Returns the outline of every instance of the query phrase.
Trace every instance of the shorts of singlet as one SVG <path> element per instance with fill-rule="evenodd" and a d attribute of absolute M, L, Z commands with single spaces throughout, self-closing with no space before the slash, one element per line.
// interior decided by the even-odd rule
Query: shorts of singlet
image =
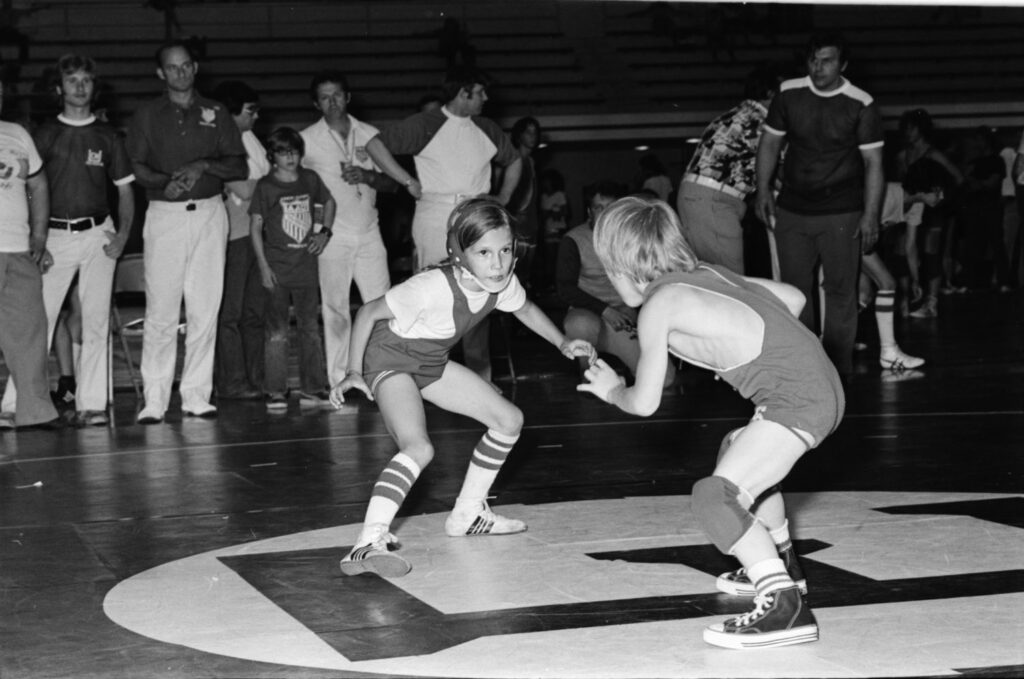
<path fill-rule="evenodd" d="M 374 327 L 364 355 L 363 368 L 364 380 L 375 395 L 380 384 L 385 380 L 397 374 L 409 374 L 418 388 L 422 389 L 440 379 L 448 362 L 449 351 L 447 347 L 431 340 L 400 338 L 390 331 L 386 322 L 380 321 Z"/>
<path fill-rule="evenodd" d="M 750 421 L 766 420 L 776 423 L 788 429 L 806 445 L 808 450 L 815 447 L 836 429 L 842 418 L 845 408 L 845 396 L 838 375 L 832 369 L 824 380 L 820 374 L 815 380 L 806 379 L 796 383 L 783 384 L 777 377 L 764 373 L 760 377 L 762 393 L 766 394 L 764 398 L 755 398 L 755 412 Z M 765 384 L 765 380 L 774 380 L 775 384 Z"/>
<path fill-rule="evenodd" d="M 427 367 L 417 365 L 413 367 L 410 359 L 410 367 L 406 369 L 392 367 L 364 372 L 364 378 L 375 397 L 380 384 L 391 377 L 401 374 L 407 374 L 411 376 L 418 389 L 422 389 L 439 380 L 443 373 L 445 366 L 437 367 L 433 366 Z"/>

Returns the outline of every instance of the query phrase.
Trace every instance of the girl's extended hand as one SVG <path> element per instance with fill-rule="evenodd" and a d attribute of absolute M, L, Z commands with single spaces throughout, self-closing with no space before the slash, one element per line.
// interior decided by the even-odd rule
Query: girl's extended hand
<path fill-rule="evenodd" d="M 578 357 L 587 357 L 592 366 L 597 358 L 597 350 L 588 342 L 581 339 L 567 340 L 560 345 L 559 349 L 562 354 L 568 358 L 572 359 Z"/>
<path fill-rule="evenodd" d="M 340 409 L 345 402 L 344 393 L 349 390 L 354 388 L 360 390 L 370 401 L 374 400 L 372 392 L 361 374 L 349 371 L 343 380 L 332 388 L 329 398 L 331 403 L 336 409 Z"/>

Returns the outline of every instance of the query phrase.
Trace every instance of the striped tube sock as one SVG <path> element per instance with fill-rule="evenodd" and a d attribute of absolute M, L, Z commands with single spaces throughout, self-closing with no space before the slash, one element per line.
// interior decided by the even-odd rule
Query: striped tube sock
<path fill-rule="evenodd" d="M 394 456 L 379 476 L 374 488 L 367 510 L 363 526 L 377 524 L 390 525 L 396 514 L 422 470 L 418 464 L 409 456 L 400 452 Z"/>
<path fill-rule="evenodd" d="M 520 435 L 508 435 L 489 429 L 475 447 L 455 508 L 458 511 L 477 511 L 481 508 L 498 473 Z"/>
<path fill-rule="evenodd" d="M 879 336 L 880 344 L 882 348 L 892 347 L 896 346 L 893 322 L 895 302 L 895 290 L 878 290 L 875 299 L 875 313 Z"/>
<path fill-rule="evenodd" d="M 755 586 L 758 596 L 788 588 L 795 587 L 795 583 L 788 574 L 785 564 L 780 558 L 771 558 L 759 562 L 747 568 L 748 577 Z"/>

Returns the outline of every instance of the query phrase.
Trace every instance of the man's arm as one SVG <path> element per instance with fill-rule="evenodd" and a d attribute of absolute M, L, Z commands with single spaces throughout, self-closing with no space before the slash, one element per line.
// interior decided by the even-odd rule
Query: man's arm
<path fill-rule="evenodd" d="M 225 183 L 225 189 L 244 202 L 251 200 L 256 184 L 256 180 L 252 179 L 245 179 L 232 181 Z"/>
<path fill-rule="evenodd" d="M 28 177 L 26 181 L 27 196 L 29 205 L 30 225 L 30 252 L 33 260 L 44 273 L 53 263 L 52 257 L 46 249 L 49 221 L 49 200 L 48 183 L 44 172 L 40 171 Z"/>
<path fill-rule="evenodd" d="M 508 204 L 514 191 L 518 185 L 522 172 L 522 158 L 520 156 L 506 167 L 503 175 L 501 187 L 497 195 L 497 199 L 503 206 Z"/>
<path fill-rule="evenodd" d="M 779 155 L 784 141 L 784 137 L 765 130 L 761 136 L 758 148 L 755 168 L 756 173 L 757 191 L 755 202 L 755 212 L 758 218 L 770 228 L 774 228 L 775 210 L 775 204 L 772 183 L 777 167 Z"/>
<path fill-rule="evenodd" d="M 378 192 L 395 192 L 402 186 L 399 182 L 383 172 L 379 172 L 372 169 L 360 167 L 351 163 L 343 169 L 342 174 L 343 179 L 348 183 L 353 185 L 362 184 L 369 186 Z"/>
<path fill-rule="evenodd" d="M 208 174 L 224 181 L 245 179 L 248 175 L 248 167 L 245 155 L 226 155 L 219 157 L 198 159 L 185 164 L 180 167 L 172 173 L 171 179 L 180 182 L 189 190 L 203 174 Z"/>
<path fill-rule="evenodd" d="M 883 153 L 882 146 L 861 150 L 864 166 L 864 210 L 858 226 L 858 232 L 862 240 L 861 246 L 863 252 L 872 252 L 878 239 L 879 221 L 884 190 Z"/>
<path fill-rule="evenodd" d="M 132 170 L 137 182 L 143 187 L 147 189 L 164 189 L 171 180 L 171 175 L 155 170 L 145 163 L 141 161 L 132 159 Z"/>
<path fill-rule="evenodd" d="M 400 184 L 406 187 L 411 195 L 418 200 L 422 194 L 422 189 L 418 181 L 414 178 L 396 161 L 394 157 L 377 135 L 366 143 L 366 150 L 377 166 L 381 168 L 383 172 Z"/>
<path fill-rule="evenodd" d="M 131 183 L 117 185 L 118 197 L 118 211 L 117 234 L 107 234 L 109 241 L 104 247 L 105 254 L 112 259 L 117 260 L 121 255 L 129 237 L 134 218 L 135 210 L 134 194 Z"/>
<path fill-rule="evenodd" d="M 251 243 L 261 276 L 261 283 L 265 289 L 271 290 L 277 285 L 277 279 L 266 259 L 263 240 L 263 220 L 260 214 L 250 214 L 250 237 Z"/>

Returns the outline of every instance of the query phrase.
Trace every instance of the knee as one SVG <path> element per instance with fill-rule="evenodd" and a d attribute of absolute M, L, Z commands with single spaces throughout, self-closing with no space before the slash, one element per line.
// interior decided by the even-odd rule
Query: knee
<path fill-rule="evenodd" d="M 434 455 L 434 447 L 428 440 L 414 442 L 402 449 L 402 452 L 411 458 L 418 464 L 421 469 L 425 468 L 432 460 Z"/>
<path fill-rule="evenodd" d="M 721 476 L 711 476 L 700 480 L 694 485 L 691 499 L 693 511 L 705 532 L 714 545 L 722 552 L 729 553 L 733 547 L 747 532 L 755 522 L 755 518 L 740 501 L 741 489 L 731 481 Z"/>
<path fill-rule="evenodd" d="M 509 407 L 499 415 L 495 429 L 501 433 L 510 436 L 518 436 L 524 425 L 524 416 L 521 410 L 515 406 L 509 403 Z"/>
<path fill-rule="evenodd" d="M 718 452 L 716 463 L 720 463 L 729 448 L 743 429 L 742 426 L 729 432 L 723 439 Z"/>

